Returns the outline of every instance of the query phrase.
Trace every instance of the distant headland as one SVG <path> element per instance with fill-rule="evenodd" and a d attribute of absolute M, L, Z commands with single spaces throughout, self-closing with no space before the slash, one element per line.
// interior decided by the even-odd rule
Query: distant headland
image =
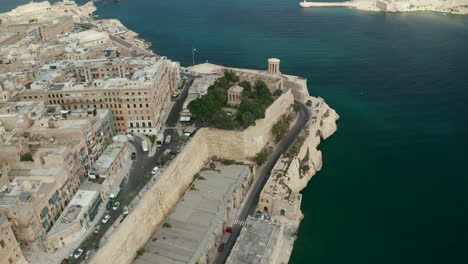
<path fill-rule="evenodd" d="M 453 0 L 449 1 L 439 0 L 354 0 L 343 2 L 308 2 L 305 0 L 299 4 L 302 8 L 323 7 L 349 7 L 365 11 L 384 12 L 403 12 L 426 11 L 430 11 L 464 15 L 468 14 L 468 4 L 466 0 Z"/>

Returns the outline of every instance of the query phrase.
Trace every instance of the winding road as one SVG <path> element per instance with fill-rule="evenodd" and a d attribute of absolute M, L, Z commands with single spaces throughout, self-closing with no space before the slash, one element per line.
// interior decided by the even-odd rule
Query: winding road
<path fill-rule="evenodd" d="M 303 129 L 310 118 L 310 112 L 308 107 L 295 100 L 295 104 L 301 105 L 302 109 L 296 122 L 287 135 L 276 147 L 265 164 L 261 167 L 259 175 L 252 185 L 251 190 L 244 201 L 244 205 L 239 211 L 237 219 L 243 221 L 247 219 L 248 215 L 252 215 L 255 213 L 259 197 L 262 190 L 267 181 L 271 171 L 282 154 L 288 150 Z M 214 263 L 219 264 L 225 263 L 243 226 L 236 224 L 232 227 L 233 229 L 231 235 L 224 248 L 216 257 Z"/>

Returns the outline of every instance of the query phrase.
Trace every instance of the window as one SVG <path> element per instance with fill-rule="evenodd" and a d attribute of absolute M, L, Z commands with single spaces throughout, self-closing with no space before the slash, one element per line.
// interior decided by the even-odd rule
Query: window
<path fill-rule="evenodd" d="M 2 240 L 0 240 L 0 244 L 1 248 L 4 248 L 5 246 L 5 242 Z"/>
<path fill-rule="evenodd" d="M 280 211 L 281 216 L 285 216 L 285 211 L 286 210 L 282 209 Z"/>

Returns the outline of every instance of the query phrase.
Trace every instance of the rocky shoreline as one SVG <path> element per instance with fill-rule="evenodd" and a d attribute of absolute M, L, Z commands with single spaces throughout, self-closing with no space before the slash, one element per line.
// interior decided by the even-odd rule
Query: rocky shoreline
<path fill-rule="evenodd" d="M 350 0 L 352 1 L 340 2 L 301 2 L 300 6 L 305 8 L 320 7 L 348 7 L 364 11 L 379 12 L 406 12 L 429 11 L 454 14 L 464 15 L 468 14 L 468 5 L 466 1 L 462 0 L 450 0 L 446 1 L 438 0 L 402 0 L 398 1 L 392 0 Z"/>
<path fill-rule="evenodd" d="M 268 214 L 281 223 L 283 232 L 281 247 L 282 254 L 278 258 L 278 263 L 288 263 L 295 242 L 300 224 L 304 216 L 301 211 L 302 194 L 299 193 L 306 187 L 308 183 L 315 174 L 322 169 L 322 152 L 317 148 L 321 141 L 327 139 L 337 131 L 337 127 L 336 123 L 339 117 L 335 110 L 329 107 L 322 98 L 309 97 L 308 102 L 308 109 L 311 113 L 311 118 L 307 125 L 287 152 L 283 154 L 275 165 L 267 182 L 260 196 L 258 209 Z"/>

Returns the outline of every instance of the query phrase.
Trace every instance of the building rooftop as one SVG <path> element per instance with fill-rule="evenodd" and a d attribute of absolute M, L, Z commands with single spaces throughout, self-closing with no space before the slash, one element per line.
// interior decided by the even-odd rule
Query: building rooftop
<path fill-rule="evenodd" d="M 48 182 L 44 179 L 20 179 L 16 178 L 8 185 L 3 186 L 0 192 L 0 207 L 17 207 L 29 203 L 34 203 L 43 198 L 45 194 L 51 193 L 55 185 L 55 182 L 50 180 L 50 178 Z"/>
<path fill-rule="evenodd" d="M 118 142 L 114 142 L 106 148 L 99 158 L 93 166 L 92 169 L 96 174 L 101 176 L 105 176 L 108 170 L 113 164 L 124 148 L 126 143 L 124 142 L 116 141 Z"/>
<path fill-rule="evenodd" d="M 63 168 L 61 167 L 57 167 L 53 168 L 45 168 L 25 169 L 14 169 L 10 170 L 9 174 L 10 176 L 19 177 L 29 177 L 34 176 L 39 177 L 43 176 L 48 177 L 52 176 L 53 177 L 61 175 L 62 172 L 63 174 Z"/>
<path fill-rule="evenodd" d="M 272 222 L 250 218 L 249 216 L 226 262 L 228 264 L 249 264 L 254 263 L 261 264 L 274 263 L 271 259 L 278 240 L 281 236 L 281 228 L 279 223 Z"/>
<path fill-rule="evenodd" d="M 234 190 L 239 187 L 251 171 L 248 166 L 236 165 L 225 166 L 217 163 L 216 171 L 201 171 L 200 175 L 204 180 L 199 179 L 195 181 L 193 187 L 185 193 L 172 213 L 165 221 L 173 226 L 170 228 L 161 227 L 155 234 L 157 240 L 149 242 L 146 247 L 146 252 L 135 261 L 136 264 L 157 263 L 194 263 L 200 257 L 217 225 L 221 221 L 226 209 L 226 205 Z"/>
<path fill-rule="evenodd" d="M 87 213 L 87 210 L 94 201 L 96 196 L 100 192 L 97 190 L 83 190 L 80 188 L 76 193 L 57 221 L 49 231 L 47 234 L 48 236 L 55 233 L 59 232 L 74 224 L 81 219 L 83 214 Z"/>
<path fill-rule="evenodd" d="M 242 93 L 242 92 L 244 88 L 241 87 L 237 85 L 235 85 L 233 86 L 228 89 L 228 93 Z"/>
<path fill-rule="evenodd" d="M 3 41 L 8 39 L 15 35 L 14 33 L 0 32 L 0 44 Z"/>
<path fill-rule="evenodd" d="M 6 104 L 1 108 L 0 109 L 0 115 L 27 114 L 31 116 L 31 117 L 42 116 L 42 115 L 46 110 L 46 108 L 43 101 L 24 101 L 20 102 L 10 102 Z"/>
<path fill-rule="evenodd" d="M 207 94 L 208 88 L 221 76 L 217 75 L 206 75 L 204 76 L 195 78 L 195 79 L 189 89 L 189 94 L 192 94 L 203 95 Z"/>

